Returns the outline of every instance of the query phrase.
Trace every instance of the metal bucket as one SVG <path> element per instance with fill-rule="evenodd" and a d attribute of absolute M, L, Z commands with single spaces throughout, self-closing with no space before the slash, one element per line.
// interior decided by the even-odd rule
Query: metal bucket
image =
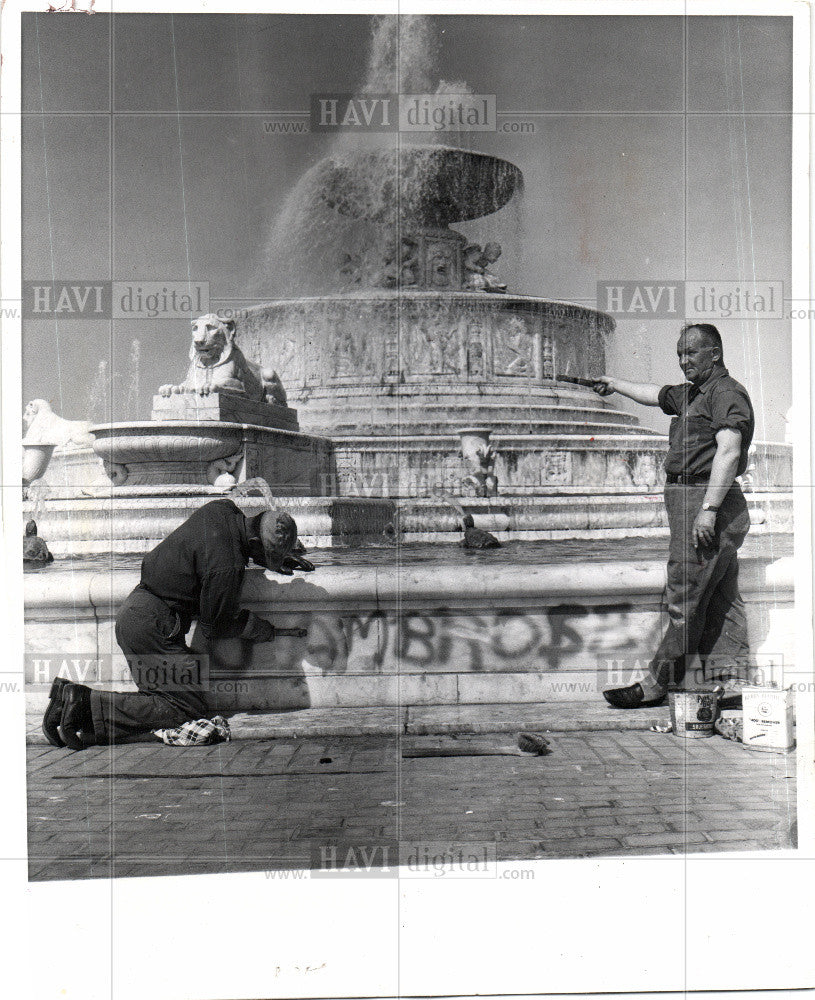
<path fill-rule="evenodd" d="M 688 739 L 710 738 L 714 733 L 714 724 L 719 712 L 719 692 L 709 689 L 697 689 L 684 691 L 669 691 L 670 715 L 673 733 L 678 737 Z"/>

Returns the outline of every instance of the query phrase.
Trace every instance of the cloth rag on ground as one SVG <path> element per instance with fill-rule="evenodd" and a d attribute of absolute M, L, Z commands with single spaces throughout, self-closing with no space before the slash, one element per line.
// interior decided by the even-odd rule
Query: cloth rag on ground
<path fill-rule="evenodd" d="M 211 720 L 203 718 L 186 722 L 179 727 L 154 730 L 152 733 L 168 745 L 179 746 L 193 746 L 214 744 L 231 741 L 231 731 L 227 720 L 217 714 Z"/>
<path fill-rule="evenodd" d="M 739 716 L 734 717 L 724 717 L 717 719 L 714 725 L 715 731 L 720 735 L 729 740 L 737 742 L 743 742 L 743 719 Z"/>
<path fill-rule="evenodd" d="M 544 737 L 539 734 L 522 732 L 518 734 L 517 740 L 517 744 L 520 750 L 526 753 L 537 755 L 548 755 L 551 751 L 549 748 L 549 741 Z"/>

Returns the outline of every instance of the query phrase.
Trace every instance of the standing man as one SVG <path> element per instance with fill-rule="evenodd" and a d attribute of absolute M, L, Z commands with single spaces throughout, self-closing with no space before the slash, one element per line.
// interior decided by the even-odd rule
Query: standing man
<path fill-rule="evenodd" d="M 746 536 L 750 523 L 746 502 L 735 478 L 745 472 L 754 428 L 754 412 L 746 389 L 731 377 L 724 366 L 722 340 L 715 325 L 693 322 L 682 329 L 677 348 L 679 364 L 688 382 L 676 386 L 633 383 L 601 375 L 594 390 L 604 396 L 617 392 L 644 405 L 658 406 L 671 417 L 664 497 L 671 531 L 667 577 L 668 627 L 642 682 L 602 692 L 611 706 L 626 709 L 662 702 L 669 686 L 681 683 L 687 662 L 696 652 L 703 658 L 743 657 L 749 652 L 744 605 L 739 593 L 737 551 Z"/>
<path fill-rule="evenodd" d="M 116 742 L 123 737 L 162 728 L 173 728 L 208 713 L 206 694 L 194 674 L 193 654 L 184 639 L 195 617 L 205 638 L 233 636 L 253 642 L 269 642 L 276 636 L 273 624 L 238 606 L 246 565 L 250 559 L 268 569 L 291 576 L 294 569 L 313 571 L 313 564 L 292 553 L 297 541 L 297 525 L 287 513 L 269 510 L 247 518 L 231 499 L 217 499 L 200 507 L 142 560 L 141 581 L 124 602 L 116 617 L 116 638 L 129 663 L 139 693 L 121 693 L 96 690 L 83 685 L 54 681 L 42 728 L 51 744 L 79 750 L 91 745 Z"/>

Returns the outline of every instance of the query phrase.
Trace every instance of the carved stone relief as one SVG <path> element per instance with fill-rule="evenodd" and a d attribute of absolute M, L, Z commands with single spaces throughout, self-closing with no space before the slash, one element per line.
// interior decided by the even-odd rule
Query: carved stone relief
<path fill-rule="evenodd" d="M 533 374 L 533 352 L 532 337 L 525 321 L 520 316 L 511 316 L 504 320 L 494 333 L 495 371 L 496 375 L 528 376 Z"/>

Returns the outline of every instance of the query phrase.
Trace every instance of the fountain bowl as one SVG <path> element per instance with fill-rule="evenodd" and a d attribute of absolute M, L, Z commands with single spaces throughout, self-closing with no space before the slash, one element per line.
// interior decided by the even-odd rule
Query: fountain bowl
<path fill-rule="evenodd" d="M 22 473 L 23 486 L 27 486 L 43 476 L 48 466 L 54 451 L 57 446 L 55 443 L 30 442 L 22 441 L 23 450 Z"/>
<path fill-rule="evenodd" d="M 457 433 L 460 437 L 462 452 L 465 458 L 475 454 L 479 450 L 488 446 L 490 442 L 490 438 L 492 434 L 492 428 L 485 426 L 473 426 L 458 429 Z"/>
<path fill-rule="evenodd" d="M 344 216 L 382 223 L 396 223 L 397 217 L 423 227 L 444 227 L 453 222 L 471 220 L 493 213 L 505 205 L 522 184 L 522 172 L 514 164 L 495 156 L 441 145 L 425 146 L 420 145 L 388 149 L 361 150 L 328 158 L 316 165 L 313 180 L 324 202 Z"/>
<path fill-rule="evenodd" d="M 103 461 L 107 474 L 115 485 L 156 482 L 205 482 L 212 463 L 237 453 L 241 444 L 241 425 L 204 422 L 197 424 L 180 422 L 170 426 L 155 422 L 134 422 L 93 426 L 91 430 L 95 438 L 93 450 Z"/>

